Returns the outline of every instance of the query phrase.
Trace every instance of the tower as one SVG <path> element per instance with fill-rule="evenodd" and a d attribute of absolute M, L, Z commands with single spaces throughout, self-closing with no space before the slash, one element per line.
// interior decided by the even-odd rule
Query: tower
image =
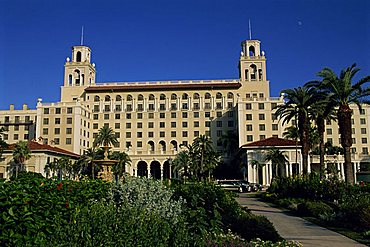
<path fill-rule="evenodd" d="M 269 82 L 266 77 L 266 60 L 264 51 L 261 51 L 260 44 L 261 42 L 258 40 L 246 40 L 241 43 L 242 49 L 239 62 L 239 72 L 240 80 L 242 84 L 246 91 L 253 93 L 258 93 L 258 95 L 264 95 L 264 97 L 269 97 Z"/>
<path fill-rule="evenodd" d="M 85 88 L 91 85 L 95 85 L 95 77 L 96 75 L 95 64 L 91 62 L 91 49 L 86 46 L 72 46 L 72 59 L 67 57 L 64 67 L 64 80 L 61 97 L 61 101 L 72 101 L 77 99 L 81 97 L 83 92 Z"/>

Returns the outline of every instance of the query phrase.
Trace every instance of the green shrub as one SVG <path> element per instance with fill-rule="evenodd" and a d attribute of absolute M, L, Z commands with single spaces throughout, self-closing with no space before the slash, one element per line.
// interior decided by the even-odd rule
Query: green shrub
<path fill-rule="evenodd" d="M 339 209 L 342 214 L 343 220 L 347 225 L 351 224 L 352 227 L 366 230 L 370 230 L 370 193 L 358 193 L 356 194 L 348 195 L 339 206 Z"/>
<path fill-rule="evenodd" d="M 303 216 L 311 216 L 318 217 L 323 214 L 333 214 L 333 210 L 330 206 L 323 202 L 319 201 L 305 201 L 305 202 L 298 204 L 297 209 L 298 214 L 302 215 Z"/>

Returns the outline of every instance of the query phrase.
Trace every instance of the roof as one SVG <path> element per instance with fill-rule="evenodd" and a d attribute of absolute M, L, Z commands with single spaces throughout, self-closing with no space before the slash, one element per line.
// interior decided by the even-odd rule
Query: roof
<path fill-rule="evenodd" d="M 51 145 L 41 144 L 40 143 L 33 141 L 28 141 L 28 146 L 31 152 L 40 152 L 44 151 L 45 152 L 49 152 L 57 154 L 65 155 L 71 157 L 77 158 L 81 156 L 79 155 L 74 153 L 57 147 L 49 146 Z M 15 144 L 9 144 L 7 148 L 3 151 L 9 151 L 14 149 L 15 148 Z"/>
<path fill-rule="evenodd" d="M 250 143 L 242 145 L 242 148 L 254 147 L 258 148 L 259 147 L 285 147 L 290 146 L 290 147 L 294 146 L 294 148 L 297 144 L 295 140 L 282 139 L 282 138 L 275 137 L 272 137 L 265 139 Z M 299 147 L 299 144 L 298 145 Z"/>
<path fill-rule="evenodd" d="M 111 91 L 109 92 L 116 91 L 122 92 L 129 91 L 141 91 L 164 90 L 184 90 L 188 89 L 192 90 L 201 89 L 208 89 L 212 90 L 217 89 L 237 89 L 241 87 L 241 83 L 237 82 L 238 83 L 232 82 L 222 82 L 220 83 L 176 83 L 170 84 L 164 83 L 166 84 L 145 84 L 147 83 L 140 84 L 132 83 L 132 85 L 128 84 L 122 85 L 108 85 L 90 86 L 85 89 L 86 92 L 102 92 Z"/>

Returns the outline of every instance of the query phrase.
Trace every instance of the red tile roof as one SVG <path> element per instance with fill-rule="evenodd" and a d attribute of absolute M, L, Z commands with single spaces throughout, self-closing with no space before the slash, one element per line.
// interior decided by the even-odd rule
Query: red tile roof
<path fill-rule="evenodd" d="M 32 141 L 28 141 L 28 146 L 32 153 L 33 152 L 39 152 L 41 151 L 48 152 L 65 155 L 76 158 L 80 157 L 80 155 L 74 153 L 57 147 L 49 146 L 51 145 L 42 144 Z M 15 144 L 9 144 L 7 148 L 3 151 L 9 150 L 13 150 L 15 146 Z"/>
<path fill-rule="evenodd" d="M 283 139 L 281 138 L 275 137 L 272 137 L 265 139 L 243 145 L 242 147 L 273 147 L 292 146 L 296 146 L 296 141 L 294 140 Z M 299 146 L 300 146 L 299 142 L 298 145 Z"/>
<path fill-rule="evenodd" d="M 198 89 L 237 89 L 241 87 L 241 83 L 222 82 L 224 83 L 183 83 L 165 84 L 148 84 L 116 85 L 109 85 L 95 86 L 91 86 L 85 89 L 86 92 L 96 92 L 117 91 L 121 92 L 128 91 L 141 91 L 164 90 L 171 90 Z"/>

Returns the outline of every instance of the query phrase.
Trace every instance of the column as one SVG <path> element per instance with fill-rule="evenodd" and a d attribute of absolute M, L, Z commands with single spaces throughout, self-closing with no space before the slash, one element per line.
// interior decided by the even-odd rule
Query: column
<path fill-rule="evenodd" d="M 163 172 L 164 168 L 163 170 L 163 164 L 160 164 L 161 176 L 161 181 L 163 181 Z"/>
<path fill-rule="evenodd" d="M 262 185 L 266 185 L 266 181 L 267 171 L 267 166 L 265 165 L 262 170 L 262 182 L 261 180 Z"/>
<path fill-rule="evenodd" d="M 344 163 L 340 163 L 340 167 L 341 177 L 344 181 L 345 178 L 344 167 Z"/>

